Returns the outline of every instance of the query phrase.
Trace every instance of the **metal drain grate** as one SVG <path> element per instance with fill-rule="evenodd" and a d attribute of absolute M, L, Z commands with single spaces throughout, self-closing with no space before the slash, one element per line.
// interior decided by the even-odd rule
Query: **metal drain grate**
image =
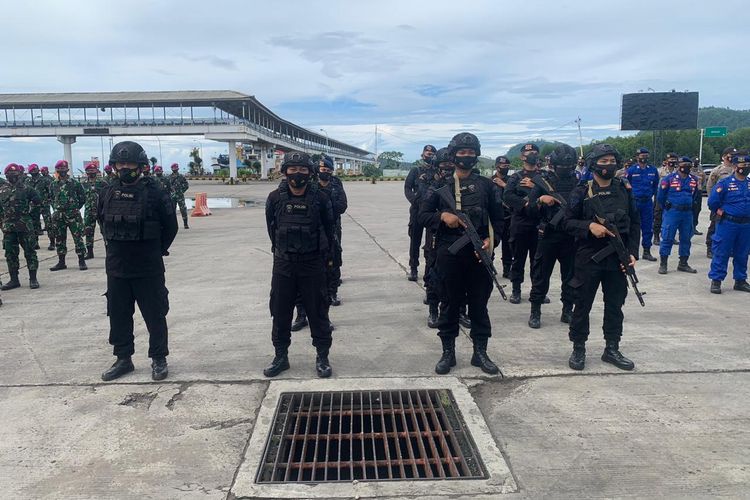
<path fill-rule="evenodd" d="M 257 483 L 316 482 L 330 482 L 360 480 L 485 479 L 487 474 L 472 438 L 466 427 L 451 390 L 434 390 L 313 392 L 281 393 L 277 408 L 256 479 Z"/>

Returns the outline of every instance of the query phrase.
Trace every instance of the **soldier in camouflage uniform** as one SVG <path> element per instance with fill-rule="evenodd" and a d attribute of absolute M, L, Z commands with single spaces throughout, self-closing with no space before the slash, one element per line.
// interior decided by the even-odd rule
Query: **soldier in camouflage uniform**
<path fill-rule="evenodd" d="M 97 220 L 97 211 L 96 209 L 100 192 L 107 184 L 99 174 L 98 167 L 92 163 L 85 167 L 86 178 L 82 183 L 85 193 L 84 217 L 83 220 L 86 249 L 86 260 L 94 258 L 94 254 L 93 250 L 96 224 Z"/>
<path fill-rule="evenodd" d="M 61 159 L 55 166 L 56 175 L 57 179 L 53 181 L 50 189 L 52 204 L 54 211 L 52 218 L 56 240 L 56 248 L 59 261 L 49 271 L 58 271 L 67 268 L 65 261 L 67 250 L 66 242 L 68 228 L 73 236 L 76 254 L 79 258 L 79 270 L 88 270 L 85 260 L 86 250 L 83 238 L 83 222 L 80 212 L 86 201 L 84 189 L 78 181 L 69 177 L 69 166 L 67 161 Z"/>
<path fill-rule="evenodd" d="M 109 184 L 115 179 L 115 175 L 112 166 L 108 164 L 104 168 L 104 174 L 105 172 L 104 180 Z"/>
<path fill-rule="evenodd" d="M 39 193 L 42 198 L 41 214 L 45 225 L 44 229 L 46 232 L 49 240 L 49 244 L 47 250 L 55 250 L 55 244 L 54 229 L 51 218 L 51 212 L 50 208 L 51 202 L 51 194 L 50 190 L 53 179 L 49 174 L 49 170 L 47 166 L 43 166 L 40 170 L 43 187 L 42 191 Z"/>
<path fill-rule="evenodd" d="M 8 182 L 0 187 L 0 221 L 3 233 L 3 246 L 5 250 L 5 256 L 11 280 L 0 289 L 8 290 L 20 287 L 18 275 L 20 266 L 19 258 L 20 248 L 23 248 L 24 255 L 29 273 L 30 288 L 35 289 L 40 287 L 37 278 L 38 261 L 34 245 L 36 237 L 34 230 L 34 217 L 38 218 L 41 199 L 35 190 L 22 181 L 22 171 L 19 165 L 11 163 L 6 168 L 4 172 Z"/>
<path fill-rule="evenodd" d="M 175 204 L 178 205 L 181 213 L 185 229 L 189 229 L 187 215 L 187 209 L 185 203 L 184 193 L 188 190 L 189 186 L 187 179 L 179 173 L 179 166 L 176 162 L 171 165 L 172 173 L 169 178 L 172 199 Z"/>
<path fill-rule="evenodd" d="M 154 166 L 154 179 L 159 187 L 171 196 L 171 190 L 170 183 L 168 178 L 163 176 L 163 169 L 160 165 Z"/>

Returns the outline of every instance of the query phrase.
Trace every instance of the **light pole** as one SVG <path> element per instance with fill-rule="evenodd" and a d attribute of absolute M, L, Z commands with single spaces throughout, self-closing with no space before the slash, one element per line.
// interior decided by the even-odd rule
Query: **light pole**
<path fill-rule="evenodd" d="M 325 130 L 321 128 L 320 131 L 324 133 L 326 137 L 326 148 L 327 152 L 330 152 L 329 141 L 329 137 L 326 131 Z"/>
<path fill-rule="evenodd" d="M 156 140 L 158 141 L 159 147 L 159 153 L 160 151 L 159 160 L 159 164 L 162 165 L 162 150 L 160 138 L 157 136 L 155 136 Z"/>

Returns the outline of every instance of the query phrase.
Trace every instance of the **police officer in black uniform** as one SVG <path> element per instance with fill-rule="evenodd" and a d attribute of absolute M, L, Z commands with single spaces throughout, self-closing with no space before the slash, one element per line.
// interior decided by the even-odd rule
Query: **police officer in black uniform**
<path fill-rule="evenodd" d="M 572 192 L 566 213 L 566 229 L 576 238 L 575 270 L 571 285 L 575 290 L 575 304 L 568 335 L 573 344 L 573 351 L 569 359 L 570 369 L 583 370 L 585 363 L 585 343 L 589 335 L 589 315 L 600 284 L 604 300 L 603 331 L 607 345 L 600 359 L 624 370 L 632 370 L 635 364 L 619 352 L 619 344 L 622 334 L 623 316 L 622 309 L 627 293 L 627 283 L 625 273 L 616 254 L 611 253 L 598 263 L 593 261 L 592 257 L 610 245 L 608 239 L 614 236 L 606 227 L 598 223 L 596 217 L 603 217 L 616 226 L 630 255 L 630 265 L 635 266 L 640 236 L 640 219 L 631 189 L 626 180 L 614 178 L 614 174 L 621 166 L 621 156 L 615 148 L 608 144 L 596 144 L 587 157 L 587 166 L 593 173 L 593 179 L 579 186 Z"/>
<path fill-rule="evenodd" d="M 531 311 L 528 323 L 531 328 L 541 328 L 541 307 L 549 290 L 550 278 L 556 262 L 560 263 L 562 313 L 560 320 L 565 323 L 570 323 L 573 306 L 573 293 L 569 283 L 573 276 L 574 262 L 574 239 L 565 231 L 564 222 L 565 209 L 555 196 L 559 196 L 567 202 L 571 193 L 578 183 L 575 171 L 577 156 L 575 149 L 565 143 L 557 146 L 550 156 L 551 170 L 545 171 L 533 178 L 534 186 L 530 192 L 528 209 L 531 214 L 538 212 L 539 219 L 538 232 L 538 242 L 531 273 L 532 287 L 530 294 Z"/>
<path fill-rule="evenodd" d="M 148 355 L 152 360 L 152 379 L 161 381 L 167 377 L 168 331 L 166 318 L 169 308 L 168 291 L 165 285 L 165 269 L 163 260 L 178 231 L 174 207 L 167 193 L 160 189 L 154 179 L 142 177 L 142 171 L 149 162 L 147 154 L 139 144 L 131 141 L 117 143 L 112 149 L 109 162 L 117 173 L 117 178 L 101 190 L 97 206 L 97 218 L 106 244 L 107 308 L 110 321 L 109 343 L 114 346 L 113 353 L 118 359 L 102 376 L 103 381 L 110 381 L 134 370 L 131 358 L 134 352 L 133 317 L 136 301 L 150 334 Z"/>
<path fill-rule="evenodd" d="M 504 209 L 505 218 L 504 221 L 504 229 L 501 238 L 502 277 L 506 278 L 510 278 L 510 272 L 513 260 L 512 249 L 510 243 L 510 232 L 511 210 Z M 499 202 L 503 204 L 502 197 L 507 185 L 509 178 L 510 160 L 505 156 L 498 156 L 495 161 L 495 166 L 496 170 L 493 174 L 491 178 L 493 182 L 498 188 Z"/>
<path fill-rule="evenodd" d="M 510 274 L 512 285 L 512 293 L 509 301 L 514 304 L 519 304 L 521 300 L 521 284 L 523 284 L 527 255 L 531 262 L 532 273 L 534 264 L 533 259 L 536 253 L 538 235 L 537 231 L 538 219 L 538 213 L 529 207 L 529 194 L 534 185 L 532 180 L 538 173 L 539 149 L 537 145 L 532 143 L 527 143 L 522 147 L 521 156 L 523 163 L 523 170 L 515 173 L 510 177 L 503 195 L 504 202 L 512 211 L 510 231 L 510 240 L 513 250 L 513 261 Z"/>
<path fill-rule="evenodd" d="M 324 258 L 334 243 L 334 214 L 330 199 L 311 179 L 315 165 L 307 153 L 294 151 L 285 153 L 281 168 L 286 177 L 279 187 L 270 193 L 266 202 L 266 221 L 274 258 L 271 288 L 270 310 L 273 317 L 272 340 L 275 351 L 275 357 L 269 366 L 264 369 L 264 376 L 273 377 L 290 368 L 287 354 L 291 339 L 291 325 L 295 302 L 299 295 L 307 315 L 312 337 L 312 343 L 317 350 L 316 370 L 319 377 L 331 377 L 332 370 L 328 357 L 332 342 L 331 327 L 328 316 L 329 302 Z"/>
<path fill-rule="evenodd" d="M 437 374 L 447 374 L 456 363 L 455 341 L 459 331 L 459 309 L 465 300 L 468 304 L 468 310 L 472 325 L 470 334 L 474 348 L 471 364 L 481 368 L 485 373 L 498 374 L 499 369 L 486 353 L 488 340 L 491 335 L 491 325 L 487 309 L 487 304 L 493 288 L 492 280 L 468 243 L 454 256 L 448 250 L 452 243 L 459 239 L 464 232 L 459 219 L 434 190 L 430 190 L 420 206 L 419 217 L 420 224 L 435 231 L 437 260 L 436 269 L 441 281 L 445 302 L 441 309 L 438 324 L 438 334 L 442 343 L 443 353 L 435 368 Z M 477 163 L 480 152 L 480 142 L 472 133 L 459 133 L 450 141 L 449 150 L 456 168 L 452 184 L 447 181 L 446 186 L 460 208 L 471 220 L 489 253 L 493 251 L 491 233 L 502 235 L 503 215 L 502 205 L 497 203 L 495 189 L 492 181 L 471 170 Z"/>
<path fill-rule="evenodd" d="M 408 277 L 409 281 L 417 281 L 418 277 L 419 257 L 419 251 L 422 243 L 423 227 L 418 224 L 418 213 L 421 200 L 427 192 L 436 172 L 433 163 L 434 156 L 437 151 L 434 146 L 429 144 L 424 146 L 419 165 L 412 168 L 407 176 L 404 186 L 404 193 L 410 204 L 410 213 L 408 231 L 410 239 L 409 262 L 410 272 Z"/>

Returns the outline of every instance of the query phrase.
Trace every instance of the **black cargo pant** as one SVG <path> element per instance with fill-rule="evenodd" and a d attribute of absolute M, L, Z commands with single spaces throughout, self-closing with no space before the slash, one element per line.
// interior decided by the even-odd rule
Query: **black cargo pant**
<path fill-rule="evenodd" d="M 132 356 L 135 351 L 133 328 L 133 317 L 137 303 L 146 324 L 149 335 L 149 343 L 148 356 L 152 358 L 165 357 L 169 354 L 168 347 L 168 331 L 166 317 L 169 310 L 168 291 L 165 285 L 165 279 L 164 274 L 154 276 L 138 278 L 119 278 L 111 276 L 107 276 L 107 310 L 110 322 L 109 342 L 113 347 L 113 354 L 119 358 Z"/>
<path fill-rule="evenodd" d="M 441 289 L 439 276 L 436 268 L 437 254 L 436 242 L 434 234 L 427 228 L 425 242 L 425 276 L 424 280 L 427 300 L 428 305 L 438 305 L 441 299 Z"/>
<path fill-rule="evenodd" d="M 408 234 L 410 239 L 409 258 L 409 264 L 410 268 L 419 268 L 419 255 L 423 237 L 424 227 L 420 225 L 417 219 L 418 209 L 418 202 L 410 208 L 410 215 L 408 229 Z"/>
<path fill-rule="evenodd" d="M 327 288 L 329 296 L 337 296 L 341 276 L 342 254 L 340 246 L 337 241 L 336 246 L 329 254 L 326 260 L 326 274 Z"/>
<path fill-rule="evenodd" d="M 601 285 L 604 301 L 603 331 L 605 340 L 619 342 L 622 335 L 623 315 L 622 310 L 627 294 L 627 283 L 625 274 L 618 269 L 616 261 L 611 255 L 601 263 L 597 264 L 590 260 L 585 263 L 576 263 L 574 278 L 570 282 L 575 291 L 575 304 L 569 330 L 569 339 L 575 343 L 584 343 L 588 339 L 590 331 L 590 312 L 599 287 Z"/>
<path fill-rule="evenodd" d="M 506 268 L 510 270 L 513 260 L 513 252 L 512 247 L 510 243 L 510 217 L 504 219 L 504 228 L 502 234 L 500 235 L 501 247 L 501 260 L 504 272 Z"/>
<path fill-rule="evenodd" d="M 273 320 L 271 337 L 275 349 L 286 349 L 291 343 L 291 326 L 295 304 L 298 300 L 304 308 L 309 323 L 312 339 L 312 343 L 316 348 L 325 349 L 330 348 L 332 341 L 331 328 L 328 316 L 329 305 L 326 275 L 322 258 L 299 262 L 291 262 L 275 257 L 271 286 L 269 307 Z"/>
<path fill-rule="evenodd" d="M 514 285 L 523 283 L 527 256 L 531 262 L 531 271 L 533 274 L 534 262 L 534 257 L 536 253 L 538 241 L 538 231 L 536 226 L 521 225 L 512 229 L 510 239 L 513 251 L 513 259 L 510 276 L 511 281 Z"/>
<path fill-rule="evenodd" d="M 655 201 L 654 207 L 654 211 L 653 234 L 661 236 L 662 221 L 663 213 L 663 209 L 661 204 Z"/>
<path fill-rule="evenodd" d="M 700 191 L 697 191 L 697 195 L 694 197 L 693 204 L 693 225 L 695 229 L 698 226 L 700 213 L 702 209 L 702 196 Z"/>
<path fill-rule="evenodd" d="M 445 303 L 440 312 L 438 324 L 438 337 L 455 338 L 459 333 L 459 312 L 464 304 L 468 304 L 468 314 L 472 324 L 470 335 L 473 340 L 486 339 L 491 336 L 491 324 L 487 308 L 487 304 L 491 294 L 493 285 L 490 277 L 483 266 L 477 259 L 470 245 L 467 246 L 454 256 L 448 252 L 448 244 L 438 244 L 437 250 L 436 270 L 438 274 Z"/>
<path fill-rule="evenodd" d="M 713 210 L 710 213 L 710 223 L 706 235 L 706 245 L 708 249 L 711 249 L 713 244 L 713 235 L 716 229 L 716 214 Z"/>
<path fill-rule="evenodd" d="M 529 298 L 531 303 L 542 304 L 549 290 L 551 277 L 556 262 L 560 262 L 561 292 L 561 299 L 564 305 L 572 306 L 574 302 L 573 290 L 570 285 L 570 281 L 573 277 L 575 256 L 574 239 L 568 235 L 559 231 L 547 230 L 545 236 L 538 239 L 537 248 L 531 271 L 532 287 Z"/>

